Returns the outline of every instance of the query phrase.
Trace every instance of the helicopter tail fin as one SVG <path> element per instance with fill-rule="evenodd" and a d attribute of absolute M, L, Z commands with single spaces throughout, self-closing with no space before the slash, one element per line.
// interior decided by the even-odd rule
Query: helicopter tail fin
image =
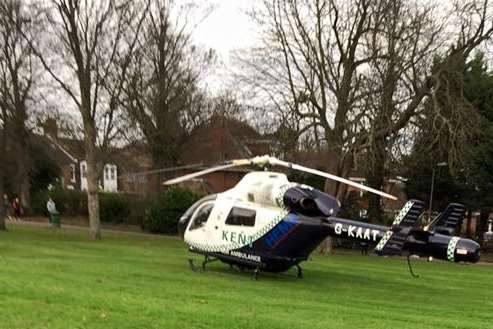
<path fill-rule="evenodd" d="M 462 204 L 456 203 L 450 203 L 438 216 L 432 223 L 430 228 L 436 232 L 442 234 L 449 235 L 453 236 L 457 228 L 461 225 L 466 212 L 466 208 Z"/>
<path fill-rule="evenodd" d="M 424 209 L 425 204 L 421 201 L 417 200 L 409 200 L 400 211 L 394 220 L 393 224 L 376 246 L 375 251 L 378 255 L 400 255 L 405 242 L 411 231 L 417 223 L 420 216 Z"/>

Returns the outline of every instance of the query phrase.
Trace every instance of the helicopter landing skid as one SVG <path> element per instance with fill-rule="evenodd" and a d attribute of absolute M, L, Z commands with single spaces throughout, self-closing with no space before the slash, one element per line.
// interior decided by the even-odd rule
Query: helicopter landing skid
<path fill-rule="evenodd" d="M 296 264 L 297 272 L 298 270 L 297 274 L 297 278 L 299 279 L 302 279 L 303 278 L 303 274 L 302 269 L 299 264 Z"/>
<path fill-rule="evenodd" d="M 189 265 L 192 271 L 196 272 L 201 271 L 205 271 L 206 267 L 206 264 L 219 260 L 218 258 L 207 256 L 209 255 L 205 255 L 204 257 L 204 261 L 202 261 L 201 268 L 196 267 L 193 259 L 188 259 Z"/>

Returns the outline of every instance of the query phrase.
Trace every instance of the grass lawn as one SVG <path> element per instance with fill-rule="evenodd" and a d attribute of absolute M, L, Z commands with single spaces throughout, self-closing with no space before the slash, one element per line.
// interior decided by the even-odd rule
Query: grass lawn
<path fill-rule="evenodd" d="M 105 235 L 102 241 L 92 242 L 85 231 L 54 231 L 46 229 L 10 226 L 8 233 L 0 233 L 0 328 L 284 328 L 493 328 L 493 266 L 480 264 L 466 266 L 440 262 L 428 263 L 415 260 L 414 267 L 420 278 L 410 277 L 405 260 L 374 257 L 345 256 L 315 257 L 304 264 L 305 278 L 300 280 L 288 275 L 262 274 L 258 282 L 252 281 L 250 273 L 241 273 L 221 263 L 210 264 L 210 272 L 194 273 L 188 267 L 186 259 L 190 257 L 199 258 L 188 253 L 183 242 L 171 239 L 138 237 L 122 235 Z"/>

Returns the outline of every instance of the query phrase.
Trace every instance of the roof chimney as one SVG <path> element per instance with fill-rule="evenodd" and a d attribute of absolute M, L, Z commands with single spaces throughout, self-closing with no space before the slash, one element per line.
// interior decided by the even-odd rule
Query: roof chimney
<path fill-rule="evenodd" d="M 56 119 L 52 118 L 47 118 L 43 124 L 43 131 L 45 136 L 50 137 L 55 140 L 58 140 L 58 127 Z"/>

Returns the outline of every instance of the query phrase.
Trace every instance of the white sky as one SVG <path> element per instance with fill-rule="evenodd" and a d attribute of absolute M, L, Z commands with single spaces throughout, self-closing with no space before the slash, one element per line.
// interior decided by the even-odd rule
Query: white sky
<path fill-rule="evenodd" d="M 194 33 L 194 38 L 196 42 L 210 48 L 214 49 L 226 60 L 229 54 L 230 50 L 253 45 L 255 38 L 255 26 L 246 13 L 258 0 L 211 0 L 214 9 L 211 14 L 199 25 Z"/>
<path fill-rule="evenodd" d="M 253 46 L 257 39 L 257 31 L 256 26 L 247 13 L 256 3 L 259 4 L 259 0 L 211 0 L 203 4 L 212 5 L 214 9 L 196 28 L 193 33 L 194 43 L 207 49 L 211 48 L 215 50 L 219 58 L 220 63 L 217 68 L 206 76 L 206 82 L 210 87 L 212 92 L 219 91 L 227 87 L 227 81 L 230 74 L 228 68 L 231 64 L 231 57 L 232 51 Z"/>

